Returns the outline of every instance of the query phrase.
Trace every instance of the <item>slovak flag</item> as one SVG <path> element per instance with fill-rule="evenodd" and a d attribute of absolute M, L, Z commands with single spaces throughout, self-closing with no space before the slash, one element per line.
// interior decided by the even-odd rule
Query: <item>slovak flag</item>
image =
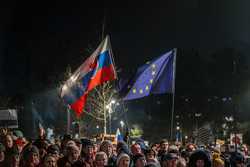
<path fill-rule="evenodd" d="M 107 81 L 115 80 L 117 76 L 115 69 L 114 64 L 109 36 L 107 36 L 101 43 L 91 56 L 86 59 L 85 61 L 73 74 L 64 84 L 61 89 L 61 98 L 69 105 L 71 109 L 75 111 L 76 115 L 79 116 L 83 111 L 87 98 L 88 93 L 94 88 L 99 85 Z"/>

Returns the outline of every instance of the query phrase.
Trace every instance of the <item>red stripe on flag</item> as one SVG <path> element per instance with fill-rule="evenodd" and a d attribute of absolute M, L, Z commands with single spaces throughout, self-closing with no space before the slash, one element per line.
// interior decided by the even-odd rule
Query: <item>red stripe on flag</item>
<path fill-rule="evenodd" d="M 87 90 L 88 91 L 92 90 L 92 89 L 101 84 L 107 81 L 114 80 L 116 77 L 114 70 L 114 68 L 112 64 L 110 66 L 101 68 L 101 69 L 97 71 L 96 75 L 90 80 Z"/>
<path fill-rule="evenodd" d="M 77 117 L 79 117 L 83 111 L 87 98 L 87 94 L 82 95 L 77 101 L 76 101 L 70 105 L 71 109 L 76 113 Z"/>

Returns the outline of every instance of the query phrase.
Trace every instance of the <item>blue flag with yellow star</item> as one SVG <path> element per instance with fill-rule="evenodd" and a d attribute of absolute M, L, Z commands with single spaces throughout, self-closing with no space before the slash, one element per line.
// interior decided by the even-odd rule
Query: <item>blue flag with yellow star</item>
<path fill-rule="evenodd" d="M 127 79 L 126 84 L 122 83 L 121 86 L 123 90 L 127 90 L 123 100 L 129 100 L 141 98 L 152 94 L 174 93 L 174 86 L 175 58 L 175 49 L 174 49 L 155 59 L 151 62 L 148 62 L 142 66 L 138 68 L 138 69 L 134 78 L 132 79 Z"/>

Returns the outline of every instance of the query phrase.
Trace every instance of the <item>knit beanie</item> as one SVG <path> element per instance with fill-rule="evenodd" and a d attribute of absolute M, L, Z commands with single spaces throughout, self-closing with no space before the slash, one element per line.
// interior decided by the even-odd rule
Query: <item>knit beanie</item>
<path fill-rule="evenodd" d="M 130 161 L 130 159 L 129 155 L 125 153 L 122 153 L 117 157 L 116 164 L 118 167 L 120 160 L 123 160 L 121 159 L 126 157 L 129 158 Z"/>

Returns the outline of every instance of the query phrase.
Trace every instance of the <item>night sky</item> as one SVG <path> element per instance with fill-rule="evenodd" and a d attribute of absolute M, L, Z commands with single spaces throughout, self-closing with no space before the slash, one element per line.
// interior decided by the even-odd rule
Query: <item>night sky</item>
<path fill-rule="evenodd" d="M 0 30 L 0 89 L 1 95 L 23 97 L 30 93 L 45 90 L 59 82 L 68 65 L 74 70 L 80 65 L 89 54 L 88 50 L 94 50 L 101 40 L 103 17 L 106 13 L 106 22 L 105 33 L 110 35 L 116 65 L 121 74 L 133 70 L 147 61 L 164 53 L 174 47 L 178 48 L 176 86 L 176 94 L 181 98 L 190 97 L 194 99 L 207 99 L 214 96 L 223 97 L 232 97 L 236 88 L 240 90 L 247 111 L 248 93 L 248 87 L 250 70 L 249 66 L 250 60 L 249 56 L 250 52 L 250 14 L 249 10 L 250 2 L 246 1 L 223 0 L 219 1 L 213 0 L 205 2 L 196 0 L 165 1 L 159 4 L 124 4 L 119 7 L 89 7 L 86 2 L 76 3 L 69 1 L 57 1 L 46 3 L 11 1 L 4 5 L 0 11 L 1 23 Z M 237 76 L 233 75 L 233 60 L 237 61 Z M 198 102 L 193 105 L 202 106 L 202 102 Z"/>

